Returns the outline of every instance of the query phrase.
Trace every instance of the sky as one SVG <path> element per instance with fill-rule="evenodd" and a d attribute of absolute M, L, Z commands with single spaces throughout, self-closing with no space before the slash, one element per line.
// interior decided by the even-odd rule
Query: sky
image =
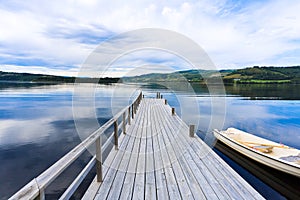
<path fill-rule="evenodd" d="M 207 54 L 217 69 L 226 69 L 250 67 L 255 65 L 264 66 L 287 66 L 300 65 L 300 0 L 204 0 L 182 1 L 174 0 L 170 1 L 162 0 L 158 1 L 138 0 L 124 1 L 80 0 L 50 1 L 30 0 L 26 1 L 18 0 L 0 0 L 0 70 L 7 71 L 37 73 L 71 76 L 77 76 L 83 65 L 96 48 L 104 42 L 110 41 L 115 42 L 111 39 L 130 31 L 146 28 L 152 28 L 169 30 L 185 36 L 199 45 Z M 121 76 L 130 73 L 134 75 L 150 71 L 163 72 L 170 68 L 174 70 L 178 70 L 190 68 L 188 64 L 176 55 L 165 52 L 151 50 L 152 52 L 147 51 L 130 53 L 113 63 L 115 67 L 108 72 L 106 76 Z M 129 42 L 139 43 L 139 40 L 124 38 L 120 43 L 124 44 Z M 165 43 L 172 41 L 167 39 Z"/>

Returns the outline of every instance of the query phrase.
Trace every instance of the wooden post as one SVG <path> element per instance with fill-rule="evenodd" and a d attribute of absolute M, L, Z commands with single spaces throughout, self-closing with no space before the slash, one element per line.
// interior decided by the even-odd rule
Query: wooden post
<path fill-rule="evenodd" d="M 101 140 L 101 136 L 99 136 L 95 142 L 96 144 L 96 168 L 97 178 L 97 182 L 102 182 L 103 180 L 102 163 L 102 157 Z"/>
<path fill-rule="evenodd" d="M 130 109 L 130 105 L 128 108 L 128 125 L 131 125 L 131 120 Z"/>
<path fill-rule="evenodd" d="M 175 108 L 173 106 L 172 111 L 172 115 L 175 115 Z"/>
<path fill-rule="evenodd" d="M 39 196 L 35 199 L 41 200 L 45 200 L 45 193 L 44 189 L 40 189 L 39 194 Z"/>
<path fill-rule="evenodd" d="M 167 105 L 167 99 L 165 99 L 165 105 Z"/>
<path fill-rule="evenodd" d="M 116 118 L 116 121 L 114 123 L 114 137 L 115 149 L 118 150 L 118 122 Z"/>
<path fill-rule="evenodd" d="M 123 132 L 123 134 L 126 134 L 126 120 L 125 122 L 126 118 L 126 111 L 124 111 L 122 120 L 123 122 L 122 126 Z"/>
<path fill-rule="evenodd" d="M 194 137 L 195 127 L 195 125 L 189 125 L 189 133 L 190 137 Z"/>
<path fill-rule="evenodd" d="M 133 110 L 134 105 L 132 103 L 131 109 L 132 115 L 132 119 L 134 119 L 134 108 Z"/>

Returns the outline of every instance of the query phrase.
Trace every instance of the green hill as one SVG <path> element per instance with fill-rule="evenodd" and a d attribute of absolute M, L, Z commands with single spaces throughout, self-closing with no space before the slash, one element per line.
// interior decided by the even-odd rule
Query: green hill
<path fill-rule="evenodd" d="M 221 74 L 223 79 L 224 83 L 239 83 L 243 84 L 254 83 L 262 84 L 277 83 L 300 83 L 300 66 L 288 67 L 261 67 L 255 66 L 242 69 L 230 70 L 222 70 L 218 71 L 214 70 L 189 70 L 170 73 L 154 73 L 131 77 L 125 77 L 121 79 L 125 82 L 178 82 L 182 81 L 195 82 L 203 82 L 203 83 L 208 81 L 213 83 L 215 78 Z"/>
<path fill-rule="evenodd" d="M 232 82 L 241 83 L 300 83 L 300 66 L 288 67 L 262 67 L 254 66 L 254 67 L 242 69 L 235 70 L 231 73 L 230 73 L 223 77 L 224 82 L 229 83 L 234 83 Z"/>
<path fill-rule="evenodd" d="M 195 82 L 200 82 L 204 80 L 205 79 L 212 78 L 216 76 L 220 73 L 222 74 L 220 75 L 226 75 L 234 70 L 221 70 L 220 72 L 215 70 L 184 70 L 186 71 L 181 71 L 170 73 L 154 73 L 137 76 L 131 77 L 124 77 L 122 78 L 123 82 L 178 82 L 182 81 Z"/>
<path fill-rule="evenodd" d="M 56 82 L 69 83 L 73 83 L 75 79 L 74 77 L 67 77 L 48 75 L 38 74 L 22 73 L 8 72 L 4 72 L 0 71 L 0 81 L 8 81 L 15 82 L 13 81 L 24 82 Z"/>
<path fill-rule="evenodd" d="M 75 81 L 83 83 L 93 83 L 97 81 L 100 83 L 115 83 L 120 81 L 120 79 L 118 78 L 109 78 L 109 77 L 97 79 L 98 78 L 82 78 L 70 77 L 58 76 L 48 75 L 38 74 L 22 73 L 8 72 L 4 72 L 0 71 L 0 81 L 3 82 L 20 82 L 41 83 L 51 83 L 49 84 L 56 83 L 74 83 Z"/>

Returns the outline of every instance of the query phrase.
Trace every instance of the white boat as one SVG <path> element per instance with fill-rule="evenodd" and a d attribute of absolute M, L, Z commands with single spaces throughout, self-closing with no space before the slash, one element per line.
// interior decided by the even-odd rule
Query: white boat
<path fill-rule="evenodd" d="M 234 128 L 229 128 L 224 131 L 215 130 L 213 131 L 216 138 L 227 145 L 233 149 L 254 160 L 268 166 L 287 173 L 291 174 L 295 176 L 300 177 L 300 150 L 278 143 L 256 136 Z"/>

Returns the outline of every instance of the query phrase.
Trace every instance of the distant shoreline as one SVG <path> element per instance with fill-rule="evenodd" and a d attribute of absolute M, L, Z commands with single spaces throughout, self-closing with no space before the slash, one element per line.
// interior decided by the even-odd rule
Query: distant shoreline
<path fill-rule="evenodd" d="M 0 71 L 0 82 L 2 83 L 6 82 L 7 83 L 34 83 L 49 84 L 70 83 L 78 83 L 76 82 L 83 83 L 116 83 L 120 82 L 120 78 L 113 78 L 109 77 L 101 78 L 85 78 L 77 77 L 79 78 L 73 77 L 69 77 L 57 76 L 38 74 L 22 73 L 8 72 L 4 72 Z"/>
<path fill-rule="evenodd" d="M 48 75 L 24 73 L 4 72 L 0 71 L 0 81 L 4 81 L 29 82 L 49 84 L 66 83 L 102 83 L 106 84 L 113 83 L 137 83 L 182 82 L 186 82 L 208 84 L 214 84 L 214 82 L 220 82 L 220 76 L 224 84 L 300 84 L 300 66 L 288 67 L 261 67 L 255 66 L 250 68 L 231 70 L 194 70 L 196 69 L 182 71 L 178 71 L 171 73 L 153 73 L 130 77 L 114 78 L 110 77 L 100 78 L 78 77 L 68 77 Z"/>

